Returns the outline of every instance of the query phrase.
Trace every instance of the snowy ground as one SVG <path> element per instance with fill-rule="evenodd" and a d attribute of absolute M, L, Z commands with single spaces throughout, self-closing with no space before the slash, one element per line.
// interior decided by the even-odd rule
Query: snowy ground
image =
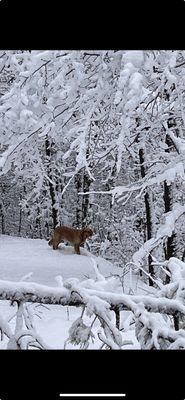
<path fill-rule="evenodd" d="M 95 278 L 95 274 L 91 259 L 92 255 L 85 249 L 81 250 L 82 255 L 75 255 L 72 247 L 61 244 L 59 249 L 56 251 L 49 247 L 46 240 L 21 238 L 4 235 L 0 235 L 0 280 L 18 281 L 28 274 L 30 274 L 28 280 L 50 286 L 57 286 L 56 276 L 61 275 L 64 280 L 73 277 L 80 279 Z M 66 307 L 54 305 L 41 306 L 37 304 L 29 304 L 29 306 L 35 314 L 35 327 L 49 347 L 56 349 L 63 349 L 65 340 L 68 338 L 68 331 L 74 320 L 80 316 L 81 312 L 81 308 L 71 307 Z M 123 272 L 101 257 L 95 257 L 100 271 L 106 277 L 115 274 L 120 274 Z M 15 307 L 10 305 L 8 301 L 0 301 L 0 312 L 6 320 L 10 320 L 10 324 L 13 328 L 15 324 L 15 320 L 14 316 L 16 311 Z M 124 349 L 139 349 L 140 347 L 132 330 L 123 333 L 123 339 L 132 340 L 133 345 L 126 345 Z M 99 328 L 99 324 L 95 322 L 93 332 L 95 335 L 94 343 L 90 344 L 89 348 L 96 349 L 100 349 L 101 343 L 97 337 L 96 332 Z M 0 349 L 5 349 L 7 342 L 6 337 L 0 343 Z M 130 312 L 122 312 L 121 318 L 122 322 L 129 316 Z M 77 349 L 78 347 L 67 343 L 66 349 Z M 124 289 L 128 291 L 127 282 L 127 278 L 125 278 Z M 87 325 L 90 321 L 86 316 Z M 114 318 L 114 312 L 112 312 L 112 318 Z"/>

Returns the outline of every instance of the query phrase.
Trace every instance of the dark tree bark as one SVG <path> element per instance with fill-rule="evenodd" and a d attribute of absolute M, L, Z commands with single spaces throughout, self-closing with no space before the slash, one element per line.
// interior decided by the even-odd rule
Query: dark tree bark
<path fill-rule="evenodd" d="M 52 170 L 50 166 L 51 156 L 51 151 L 52 143 L 50 143 L 49 139 L 46 139 L 45 142 L 45 147 L 47 159 L 48 167 L 48 176 L 50 179 L 48 185 L 49 183 L 49 190 L 51 199 L 52 213 L 53 225 L 53 229 L 55 229 L 55 228 L 58 223 L 58 211 L 56 207 L 56 199 L 55 188 L 52 182 L 53 181 Z"/>
<path fill-rule="evenodd" d="M 4 205 L 3 198 L 5 194 L 5 188 L 2 182 L 1 187 L 1 194 L 0 209 L 1 225 L 1 230 L 2 234 L 5 234 L 6 232 L 6 223 L 5 225 L 6 218 L 6 214 L 4 213 L 6 213 Z"/>
<path fill-rule="evenodd" d="M 163 195 L 164 200 L 165 212 L 166 213 L 172 210 L 173 202 L 173 191 L 172 184 L 168 185 L 166 181 L 164 183 L 164 197 Z M 164 247 L 165 259 L 168 260 L 172 257 L 175 256 L 175 240 L 176 236 L 173 232 L 172 236 L 167 238 L 166 243 Z M 166 137 L 165 142 L 168 146 L 168 148 L 164 151 L 169 152 L 170 152 L 170 148 L 173 144 L 170 138 L 167 133 Z M 170 278 L 167 274 L 166 276 L 166 283 L 167 285 L 170 281 Z"/>
<path fill-rule="evenodd" d="M 5 226 L 5 222 L 4 209 L 3 204 L 0 204 L 0 209 L 1 223 L 1 228 L 2 234 L 3 234 L 7 233 L 4 231 L 6 231 Z"/>
<path fill-rule="evenodd" d="M 119 329 L 120 329 L 120 312 L 119 307 L 116 307 L 115 305 L 114 312 L 115 310 L 116 324 L 116 328 Z"/>
<path fill-rule="evenodd" d="M 40 208 L 38 204 L 37 209 L 37 215 L 35 221 L 35 229 L 37 233 L 37 238 L 38 236 L 39 235 L 42 240 L 42 230 L 41 225 L 40 212 Z"/>
<path fill-rule="evenodd" d="M 174 327 L 177 332 L 179 329 L 179 316 L 177 311 L 173 316 L 174 323 Z"/>
<path fill-rule="evenodd" d="M 19 207 L 19 221 L 18 232 L 19 236 L 21 234 L 22 222 L 22 208 L 20 203 Z M 22 193 L 20 193 L 20 202 L 22 201 Z M 24 192 L 26 192 L 25 185 L 24 187 Z"/>
<path fill-rule="evenodd" d="M 90 197 L 88 193 L 87 195 L 83 196 L 82 201 L 82 227 L 83 227 L 87 226 L 89 222 L 88 219 L 88 215 L 90 204 Z M 84 171 L 83 176 L 83 192 L 89 192 L 90 190 L 91 180 L 89 177 L 89 176 L 86 171 Z"/>
<path fill-rule="evenodd" d="M 164 183 L 164 196 L 165 212 L 168 212 L 172 210 L 173 200 L 173 189 L 172 184 L 168 186 L 166 180 Z M 174 256 L 175 256 L 175 251 L 176 247 L 175 244 L 176 236 L 173 232 L 172 236 L 167 238 L 166 244 L 164 248 L 165 255 L 165 259 L 167 260 Z M 176 151 L 178 151 L 175 145 L 172 141 L 168 134 L 166 134 L 166 136 L 165 143 L 166 143 L 168 147 L 165 151 L 169 153 L 172 146 L 175 147 Z M 179 330 L 179 317 L 178 313 L 175 313 L 173 317 L 175 330 Z M 168 128 L 171 128 L 176 126 L 176 122 L 173 118 L 169 118 L 168 123 Z M 170 276 L 166 275 L 166 284 L 170 283 Z M 176 134 L 178 137 L 178 130 L 176 130 Z"/>
<path fill-rule="evenodd" d="M 77 192 L 77 196 L 76 217 L 76 225 L 81 227 L 85 227 L 89 222 L 88 217 L 89 212 L 90 202 L 89 194 L 83 195 L 78 195 L 79 192 L 89 192 L 90 190 L 91 180 L 85 169 L 83 169 L 76 175 L 75 180 L 75 185 Z"/>
<path fill-rule="evenodd" d="M 22 210 L 20 205 L 19 214 L 19 222 L 18 233 L 20 236 L 22 224 Z"/>
<path fill-rule="evenodd" d="M 166 180 L 164 183 L 164 194 L 163 198 L 164 198 L 165 209 L 165 213 L 166 213 L 172 210 L 172 201 L 173 197 L 172 192 L 172 185 L 167 185 Z M 172 236 L 167 238 L 165 249 L 164 248 L 165 254 L 165 259 L 168 260 L 175 255 L 175 238 L 176 236 L 173 232 Z M 169 276 L 166 277 L 169 279 Z"/>
<path fill-rule="evenodd" d="M 151 211 L 149 195 L 148 191 L 146 191 L 144 197 L 145 206 L 146 218 L 146 240 L 148 240 L 152 238 L 152 222 Z M 145 158 L 144 154 L 144 150 L 141 148 L 139 151 L 139 157 L 141 173 L 142 178 L 144 178 L 146 174 L 144 164 Z M 149 273 L 151 276 L 152 278 L 154 275 L 154 269 L 152 265 L 152 258 L 150 254 L 148 257 L 148 263 Z M 149 276 L 149 285 L 152 286 L 153 286 L 153 282 L 151 278 Z"/>
<path fill-rule="evenodd" d="M 81 192 L 82 192 L 82 178 L 80 173 L 77 173 L 75 177 L 75 185 L 77 193 L 77 198 L 75 214 L 76 214 L 76 220 L 74 225 L 77 227 L 80 227 L 82 223 L 82 196 L 79 196 L 78 193 Z"/>

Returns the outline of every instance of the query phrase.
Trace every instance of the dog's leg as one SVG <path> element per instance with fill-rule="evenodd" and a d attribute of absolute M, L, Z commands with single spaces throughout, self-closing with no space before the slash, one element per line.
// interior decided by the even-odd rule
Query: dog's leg
<path fill-rule="evenodd" d="M 75 251 L 75 253 L 80 255 L 80 248 L 78 244 L 76 244 L 74 245 Z"/>
<path fill-rule="evenodd" d="M 58 246 L 60 242 L 53 242 L 53 250 L 59 249 L 58 248 Z"/>

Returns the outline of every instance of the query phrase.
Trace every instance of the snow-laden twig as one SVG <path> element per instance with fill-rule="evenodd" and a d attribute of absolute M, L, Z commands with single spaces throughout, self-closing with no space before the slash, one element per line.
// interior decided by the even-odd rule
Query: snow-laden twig
<path fill-rule="evenodd" d="M 33 273 L 34 272 L 30 272 L 28 273 L 21 278 L 20 281 L 24 281 L 23 282 L 28 280 L 32 277 Z"/>
<path fill-rule="evenodd" d="M 116 327 L 111 311 L 118 311 L 127 310 L 131 312 L 136 324 L 136 334 L 142 348 L 160 348 L 172 346 L 183 348 L 184 332 L 183 328 L 175 333 L 173 328 L 168 322 L 171 316 L 180 318 L 182 322 L 185 320 L 185 263 L 173 257 L 164 264 L 169 270 L 172 279 L 170 283 L 155 289 L 155 291 L 145 295 L 125 294 L 117 291 L 118 285 L 117 279 L 114 277 L 103 279 L 97 267 L 96 263 L 92 262 L 96 273 L 95 279 L 88 279 L 81 281 L 75 278 L 70 278 L 63 282 L 60 276 L 56 277 L 59 287 L 49 287 L 31 282 L 20 282 L 0 281 L 0 299 L 9 300 L 14 301 L 18 303 L 18 310 L 16 316 L 15 334 L 12 333 L 7 322 L 5 323 L 0 317 L 0 328 L 9 338 L 8 348 L 14 348 L 14 349 L 35 347 L 40 348 L 49 348 L 36 332 L 34 325 L 34 314 L 28 305 L 29 303 L 52 304 L 75 306 L 83 306 L 83 313 L 70 332 L 69 341 L 82 345 L 83 348 L 87 348 L 89 343 L 89 338 L 93 339 L 93 335 L 92 328 L 95 320 L 99 321 L 102 330 L 99 337 L 108 348 L 122 348 L 124 345 L 120 331 Z M 84 321 L 85 315 L 93 317 L 93 321 L 88 327 Z"/>
<path fill-rule="evenodd" d="M 155 237 L 150 239 L 143 244 L 137 252 L 135 252 L 132 258 L 135 265 L 139 267 L 142 263 L 145 258 L 151 253 L 151 251 L 159 245 L 165 237 L 171 237 L 174 231 L 175 227 L 175 223 L 179 218 L 181 215 L 185 213 L 185 205 L 183 206 L 177 203 L 173 205 L 173 210 L 165 214 L 165 223 L 161 225 L 156 234 Z"/>
<path fill-rule="evenodd" d="M 96 279 L 101 282 L 101 281 L 105 281 L 105 277 L 101 274 L 98 268 L 98 267 L 97 263 L 93 257 L 89 258 L 91 259 L 94 270 L 96 275 Z"/>
<path fill-rule="evenodd" d="M 116 344 L 120 347 L 121 347 L 122 343 L 122 339 L 118 329 L 115 327 L 111 320 L 110 313 L 110 305 L 107 301 L 103 300 L 97 296 L 95 295 L 89 295 L 88 291 L 86 289 L 82 288 L 75 282 L 71 280 L 68 280 L 65 284 L 66 287 L 72 291 L 70 292 L 75 292 L 79 294 L 83 301 L 86 305 L 86 309 L 89 315 L 95 314 L 97 316 L 104 328 L 104 333 L 105 331 L 107 335 L 110 334 Z"/>
<path fill-rule="evenodd" d="M 112 189 L 108 191 L 96 191 L 80 192 L 79 195 L 100 194 L 112 195 L 112 203 L 114 203 L 114 199 L 119 200 L 121 197 L 124 201 L 125 196 L 139 191 L 138 197 L 140 197 L 144 191 L 148 188 L 157 184 L 158 185 L 166 181 L 170 183 L 174 182 L 179 176 L 184 182 L 185 178 L 184 166 L 182 160 L 177 163 L 169 163 L 169 165 L 164 167 L 166 168 L 157 174 L 157 175 L 150 178 L 146 174 L 145 178 L 141 179 L 134 183 L 124 186 L 123 185 L 117 186 Z"/>
<path fill-rule="evenodd" d="M 177 331 L 171 328 L 169 323 L 165 321 L 163 317 L 159 314 L 154 314 L 147 311 L 143 309 L 139 312 L 138 316 L 136 313 L 136 334 L 139 341 L 142 349 L 165 349 L 169 348 L 174 349 L 185 348 L 185 330 L 181 329 Z"/>

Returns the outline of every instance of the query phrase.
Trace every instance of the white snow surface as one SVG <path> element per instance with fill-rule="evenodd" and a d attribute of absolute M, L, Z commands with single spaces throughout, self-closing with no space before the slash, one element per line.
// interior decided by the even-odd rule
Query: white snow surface
<path fill-rule="evenodd" d="M 136 67 L 138 68 L 141 67 L 144 61 L 144 54 L 142 50 L 129 50 L 124 53 L 122 57 L 122 62 L 127 63 L 131 63 Z"/>
<path fill-rule="evenodd" d="M 84 248 L 81 249 L 81 255 L 74 254 L 74 249 L 70 246 L 60 245 L 58 250 L 53 250 L 44 239 L 31 239 L 5 235 L 0 235 L 0 279 L 2 284 L 4 279 L 4 281 L 20 282 L 27 281 L 31 286 L 31 282 L 57 288 L 66 280 L 71 278 L 75 278 L 82 281 L 89 279 L 97 279 L 98 273 L 102 281 L 101 284 L 106 286 L 107 281 L 102 280 L 115 274 L 120 276 L 122 271 L 108 261 L 100 257 L 95 257 Z M 53 305 L 42 305 L 29 303 L 29 309 L 34 315 L 34 321 L 36 330 L 47 346 L 48 349 L 64 349 L 64 345 L 69 335 L 69 329 L 74 321 L 81 316 L 82 308 Z M 6 323 L 9 321 L 10 327 L 13 331 L 15 328 L 15 315 L 17 308 L 10 305 L 10 301 L 0 300 L 0 315 L 2 315 Z M 121 332 L 123 341 L 132 341 L 133 344 L 126 344 L 123 349 L 139 349 L 140 347 L 133 330 Z M 89 349 L 99 349 L 102 343 L 97 336 L 101 325 L 95 322 L 93 332 L 95 336 L 94 342 L 90 343 Z M 121 312 L 121 326 L 126 318 L 131 314 L 128 310 Z M 0 343 L 0 349 L 6 349 L 8 340 L 5 336 Z M 70 343 L 66 343 L 66 349 L 78 349 L 80 346 L 75 346 Z M 84 316 L 84 320 L 88 325 L 92 322 L 88 316 Z M 113 323 L 115 323 L 115 314 L 111 311 Z M 111 290 L 114 291 L 114 283 Z"/>
<path fill-rule="evenodd" d="M 64 280 L 73 277 L 77 278 L 81 280 L 88 278 L 95 278 L 95 273 L 91 259 L 92 255 L 85 249 L 81 248 L 81 255 L 75 255 L 73 247 L 60 244 L 59 249 L 54 251 L 48 244 L 46 240 L 42 239 L 34 239 L 22 238 L 5 235 L 0 235 L 0 279 L 16 281 L 20 280 L 23 276 L 32 272 L 31 281 L 51 286 L 58 286 L 55 277 L 61 275 Z M 118 274 L 119 272 L 118 268 L 114 267 L 111 263 L 100 257 L 95 257 L 100 271 L 104 276 L 109 276 L 112 274 Z"/>

